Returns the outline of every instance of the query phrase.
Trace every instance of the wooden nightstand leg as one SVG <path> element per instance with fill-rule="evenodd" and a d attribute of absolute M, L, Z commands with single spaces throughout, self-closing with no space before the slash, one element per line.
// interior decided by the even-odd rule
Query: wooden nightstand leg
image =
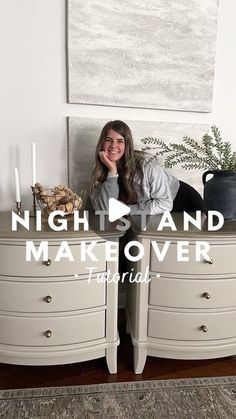
<path fill-rule="evenodd" d="M 141 374 L 143 371 L 145 365 L 147 354 L 147 349 L 145 348 L 139 347 L 135 345 L 133 349 L 133 354 L 134 370 L 135 374 Z"/>
<path fill-rule="evenodd" d="M 117 347 L 115 344 L 114 346 L 108 347 L 106 350 L 106 360 L 108 369 L 111 374 L 116 374 L 117 372 Z"/>

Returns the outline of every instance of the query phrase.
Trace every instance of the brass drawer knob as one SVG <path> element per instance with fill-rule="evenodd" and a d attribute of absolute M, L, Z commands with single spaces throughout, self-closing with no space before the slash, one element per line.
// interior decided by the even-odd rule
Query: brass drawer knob
<path fill-rule="evenodd" d="M 207 259 L 204 259 L 204 262 L 208 264 L 213 264 L 213 259 L 211 258 Z"/>
<path fill-rule="evenodd" d="M 205 333 L 209 330 L 208 329 L 206 325 L 202 325 L 200 329 L 202 329 L 200 330 Z"/>
<path fill-rule="evenodd" d="M 52 335 L 52 331 L 50 330 L 46 330 L 48 331 L 44 331 L 46 332 L 44 333 L 47 338 L 50 338 Z"/>
<path fill-rule="evenodd" d="M 52 297 L 49 295 L 45 297 L 44 300 L 45 302 L 50 303 L 52 301 Z"/>
<path fill-rule="evenodd" d="M 44 265 L 46 266 L 50 266 L 52 262 L 49 258 L 48 260 L 43 262 Z"/>
<path fill-rule="evenodd" d="M 211 296 L 208 292 L 204 292 L 202 295 L 202 297 L 206 299 L 210 299 L 211 297 Z"/>

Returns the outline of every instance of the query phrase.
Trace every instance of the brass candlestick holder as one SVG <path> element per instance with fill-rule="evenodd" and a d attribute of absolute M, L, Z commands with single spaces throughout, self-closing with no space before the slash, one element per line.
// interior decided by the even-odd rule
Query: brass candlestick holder
<path fill-rule="evenodd" d="M 35 187 L 36 186 L 31 186 L 32 194 L 32 199 L 33 201 L 32 206 L 32 210 L 30 212 L 30 217 L 36 217 L 36 209 L 37 207 L 36 202 Z"/>
<path fill-rule="evenodd" d="M 21 204 L 20 200 L 18 203 L 16 200 L 15 204 L 16 203 L 17 214 L 20 215 L 21 215 L 22 202 Z"/>

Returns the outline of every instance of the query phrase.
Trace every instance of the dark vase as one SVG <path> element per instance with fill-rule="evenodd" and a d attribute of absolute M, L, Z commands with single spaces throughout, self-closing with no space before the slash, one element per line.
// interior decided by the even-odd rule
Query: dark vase
<path fill-rule="evenodd" d="M 218 170 L 210 170 L 203 173 L 202 179 L 204 186 L 204 197 L 205 211 L 214 210 L 221 212 L 225 220 L 236 220 L 236 171 Z M 212 174 L 213 176 L 210 180 L 206 181 L 207 174 Z"/>

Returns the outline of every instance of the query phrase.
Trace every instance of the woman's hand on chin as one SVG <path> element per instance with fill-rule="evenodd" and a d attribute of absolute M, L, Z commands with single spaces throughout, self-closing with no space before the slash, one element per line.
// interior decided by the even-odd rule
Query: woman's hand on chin
<path fill-rule="evenodd" d="M 100 151 L 99 154 L 100 159 L 103 164 L 105 164 L 109 171 L 111 173 L 115 175 L 117 174 L 117 167 L 116 162 L 111 161 L 107 156 L 107 152 L 105 151 Z"/>

